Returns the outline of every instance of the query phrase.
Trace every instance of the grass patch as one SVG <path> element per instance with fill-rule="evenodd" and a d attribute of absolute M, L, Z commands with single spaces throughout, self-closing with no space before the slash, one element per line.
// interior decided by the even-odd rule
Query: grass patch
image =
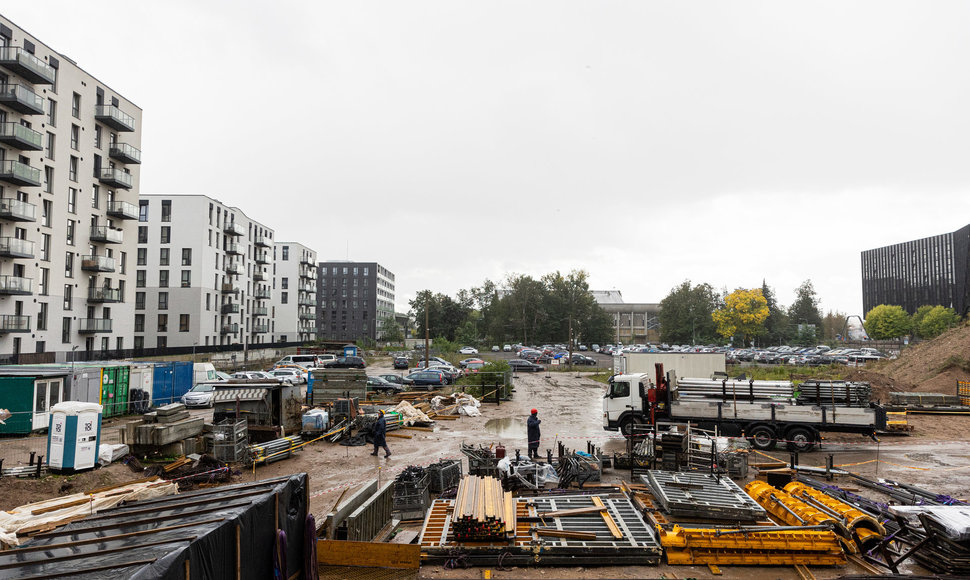
<path fill-rule="evenodd" d="M 951 369 L 956 368 L 966 372 L 970 373 L 970 360 L 969 360 L 958 355 L 951 355 L 942 363 L 938 371 L 940 373 L 944 372 Z"/>
<path fill-rule="evenodd" d="M 747 378 L 757 380 L 790 380 L 794 377 L 798 379 L 811 379 L 842 380 L 846 375 L 847 367 L 840 365 L 806 366 L 779 365 L 775 366 L 753 366 L 727 365 L 727 374 L 733 378 L 745 373 Z"/>

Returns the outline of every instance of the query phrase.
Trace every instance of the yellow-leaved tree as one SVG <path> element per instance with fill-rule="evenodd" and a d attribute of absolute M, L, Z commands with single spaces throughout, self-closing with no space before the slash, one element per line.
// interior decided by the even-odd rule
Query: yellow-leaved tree
<path fill-rule="evenodd" d="M 717 310 L 711 315 L 717 326 L 718 333 L 725 338 L 730 338 L 739 334 L 743 336 L 744 346 L 750 345 L 752 338 L 765 332 L 764 324 L 769 315 L 767 301 L 759 287 L 755 289 L 738 289 L 726 296 L 724 300 L 724 307 Z"/>

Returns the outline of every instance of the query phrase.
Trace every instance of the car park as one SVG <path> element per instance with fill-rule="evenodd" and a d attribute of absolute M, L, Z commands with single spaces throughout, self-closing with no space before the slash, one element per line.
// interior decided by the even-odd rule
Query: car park
<path fill-rule="evenodd" d="M 366 385 L 367 389 L 380 393 L 391 394 L 403 391 L 405 386 L 392 383 L 378 376 L 367 377 Z"/>
<path fill-rule="evenodd" d="M 212 408 L 214 403 L 214 398 L 215 388 L 213 384 L 205 383 L 200 383 L 181 396 L 180 402 L 187 407 L 205 407 Z"/>
<path fill-rule="evenodd" d="M 461 354 L 477 354 L 480 352 L 475 348 L 470 346 L 466 346 L 461 348 L 457 351 Z"/>
<path fill-rule="evenodd" d="M 510 359 L 508 362 L 513 371 L 530 372 L 539 372 L 546 369 L 542 366 L 526 360 L 518 359 Z"/>
<path fill-rule="evenodd" d="M 358 356 L 343 356 L 327 362 L 322 366 L 325 368 L 355 368 L 362 369 L 366 368 L 366 364 L 363 358 Z"/>

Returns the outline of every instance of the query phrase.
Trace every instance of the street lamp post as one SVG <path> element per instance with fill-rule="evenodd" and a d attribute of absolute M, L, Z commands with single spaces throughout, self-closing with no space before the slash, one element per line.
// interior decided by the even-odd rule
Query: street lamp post
<path fill-rule="evenodd" d="M 75 345 L 72 347 L 71 356 L 71 372 L 72 382 L 75 378 L 74 370 L 75 362 L 75 352 L 79 347 L 79 345 Z"/>

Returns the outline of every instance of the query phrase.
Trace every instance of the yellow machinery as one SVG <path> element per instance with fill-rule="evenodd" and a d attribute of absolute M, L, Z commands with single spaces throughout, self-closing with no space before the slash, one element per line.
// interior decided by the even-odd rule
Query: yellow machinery
<path fill-rule="evenodd" d="M 791 482 L 783 489 L 790 495 L 822 510 L 839 519 L 839 531 L 843 536 L 854 540 L 862 551 L 867 551 L 878 544 L 886 533 L 885 529 L 876 519 L 854 507 L 800 482 Z"/>
<path fill-rule="evenodd" d="M 785 528 L 774 528 L 769 526 L 728 529 L 684 528 L 675 524 L 670 530 L 659 529 L 660 539 L 669 565 L 703 565 L 707 564 L 726 565 L 757 565 L 774 566 L 803 564 L 808 565 L 842 565 L 846 561 L 838 535 L 829 530 L 808 530 Z"/>

